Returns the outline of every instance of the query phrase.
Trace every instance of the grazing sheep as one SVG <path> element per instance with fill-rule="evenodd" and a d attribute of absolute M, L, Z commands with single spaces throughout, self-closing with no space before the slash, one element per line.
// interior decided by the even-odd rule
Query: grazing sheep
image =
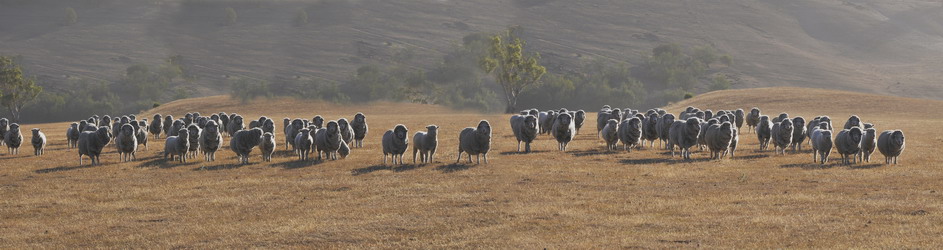
<path fill-rule="evenodd" d="M 871 155 L 874 151 L 876 149 L 877 139 L 876 129 L 872 128 L 868 128 L 863 130 L 863 137 L 861 141 L 861 149 L 859 153 L 859 161 L 870 162 Z"/>
<path fill-rule="evenodd" d="M 632 147 L 637 147 L 641 145 L 642 129 L 642 124 L 641 120 L 637 117 L 632 117 L 622 121 L 619 126 L 618 135 L 619 139 L 623 144 L 623 149 L 631 152 Z"/>
<path fill-rule="evenodd" d="M 223 142 L 222 135 L 219 125 L 215 120 L 211 120 L 207 122 L 204 128 L 201 132 L 199 136 L 199 146 L 204 155 L 204 160 L 208 162 L 215 161 L 215 154 L 220 148 Z"/>
<path fill-rule="evenodd" d="M 186 154 L 188 154 L 190 145 L 189 142 L 189 134 L 187 129 L 181 129 L 176 132 L 177 136 L 168 136 L 165 141 L 164 153 L 163 156 L 165 160 L 170 156 L 170 161 L 177 160 L 182 163 L 185 163 L 187 158 Z"/>
<path fill-rule="evenodd" d="M 429 163 L 433 162 L 435 153 L 437 148 L 437 133 L 438 125 L 429 125 L 426 132 L 421 131 L 416 133 L 413 138 L 413 162 L 416 163 L 417 161 L 417 153 L 422 163 Z"/>
<path fill-rule="evenodd" d="M 774 146 L 775 153 L 784 155 L 787 148 L 792 144 L 792 140 L 794 132 L 794 128 L 793 124 L 791 120 L 787 118 L 782 120 L 782 121 L 774 124 L 771 130 L 771 135 Z"/>
<path fill-rule="evenodd" d="M 172 115 L 168 115 L 164 117 L 163 125 L 162 126 L 163 132 L 165 136 L 171 136 L 172 127 L 175 120 L 174 119 Z"/>
<path fill-rule="evenodd" d="M 902 152 L 905 148 L 905 136 L 901 130 L 888 130 L 881 133 L 877 140 L 877 147 L 881 153 L 885 156 L 885 164 L 890 164 L 893 160 L 893 164 L 898 164 L 898 159 Z"/>
<path fill-rule="evenodd" d="M 261 140 L 259 147 L 262 155 L 262 160 L 265 162 L 272 162 L 272 156 L 276 148 L 276 144 L 275 137 L 272 133 L 264 133 Z"/>
<path fill-rule="evenodd" d="M 660 118 L 657 125 L 656 130 L 658 134 L 659 141 L 661 146 L 667 148 L 669 137 L 669 131 L 671 127 L 675 120 L 674 114 L 666 114 Z M 687 118 L 682 119 L 686 120 Z"/>
<path fill-rule="evenodd" d="M 68 144 L 68 148 L 74 148 L 77 146 L 78 138 L 81 132 L 79 128 L 79 123 L 72 122 L 67 130 L 66 136 Z"/>
<path fill-rule="evenodd" d="M 399 160 L 399 164 L 403 164 L 403 160 L 402 158 L 408 147 L 408 130 L 405 125 L 398 124 L 391 130 L 386 131 L 382 137 L 381 143 L 384 156 L 383 164 L 387 164 L 387 156 L 389 155 L 393 165 L 397 164 L 397 155 Z"/>
<path fill-rule="evenodd" d="M 844 126 L 844 129 L 849 129 L 853 127 L 862 127 L 861 121 L 859 117 L 856 115 L 852 115 L 846 122 Z"/>
<path fill-rule="evenodd" d="M 735 129 L 730 122 L 725 122 L 718 124 L 713 124 L 706 128 L 705 137 L 706 143 L 711 155 L 710 159 L 720 159 L 725 156 L 731 148 L 731 144 L 735 136 Z"/>
<path fill-rule="evenodd" d="M 817 157 L 819 157 L 821 164 L 827 163 L 831 150 L 833 146 L 832 139 L 832 131 L 819 128 L 813 130 L 811 139 L 812 143 L 813 151 L 813 162 L 817 162 Z"/>
<path fill-rule="evenodd" d="M 575 135 L 575 125 L 573 124 L 572 117 L 568 114 L 561 114 L 555 120 L 553 125 L 551 129 L 551 133 L 558 143 L 558 149 L 561 151 L 565 151 L 568 144 L 572 140 Z"/>
<path fill-rule="evenodd" d="M 105 146 L 111 141 L 111 135 L 107 127 L 98 127 L 97 131 L 83 131 L 80 135 L 78 145 L 80 160 L 80 165 L 84 165 L 84 160 L 83 156 L 89 156 L 91 160 L 91 164 L 94 165 L 100 164 L 100 155 Z"/>
<path fill-rule="evenodd" d="M 617 145 L 619 141 L 618 130 L 618 120 L 614 119 L 608 120 L 606 125 L 601 132 L 601 136 L 607 145 L 607 151 L 611 151 L 615 150 Z"/>
<path fill-rule="evenodd" d="M 586 115 L 584 110 L 577 110 L 574 114 L 575 127 L 576 129 L 577 134 L 578 134 L 585 121 Z"/>
<path fill-rule="evenodd" d="M 161 132 L 163 132 L 163 125 L 162 121 L 163 119 L 161 115 L 159 114 L 155 114 L 152 121 L 150 123 L 148 127 L 148 133 L 153 134 L 155 139 L 159 139 L 160 137 Z"/>
<path fill-rule="evenodd" d="M 807 128 L 805 123 L 805 119 L 800 116 L 792 119 L 793 131 L 792 141 L 791 145 L 793 152 L 798 152 L 802 150 L 802 144 L 805 140 L 807 136 Z"/>
<path fill-rule="evenodd" d="M 245 130 L 243 117 L 235 114 L 236 113 L 233 113 L 230 118 L 230 120 L 227 128 L 226 129 L 227 133 L 231 135 L 229 136 L 234 136 L 238 131 L 243 130 Z M 246 164 L 248 161 L 248 159 L 246 159 Z M 258 135 L 261 136 L 261 133 Z"/>
<path fill-rule="evenodd" d="M 45 133 L 41 132 L 39 128 L 33 128 L 32 130 L 32 134 L 31 143 L 34 148 L 34 155 L 39 156 L 44 154 L 44 150 L 47 143 Z"/>
<path fill-rule="evenodd" d="M 550 111 L 544 112 L 540 112 L 538 115 L 538 122 L 541 134 L 550 134 L 551 132 L 552 126 L 556 116 L 555 111 Z"/>
<path fill-rule="evenodd" d="M 329 158 L 332 160 L 337 160 L 337 153 L 343 140 L 339 126 L 339 124 L 335 121 L 328 121 L 324 129 L 320 129 L 316 132 L 315 139 L 315 149 L 318 154 L 318 159 L 322 160 L 322 152 L 324 153 L 324 157 Z M 406 132 L 404 132 L 402 137 L 406 137 Z M 406 152 L 404 148 L 402 152 Z"/>
<path fill-rule="evenodd" d="M 857 163 L 856 155 L 860 152 L 861 146 L 862 132 L 860 128 L 854 125 L 851 129 L 845 129 L 839 132 L 836 136 L 834 144 L 837 151 L 842 157 L 842 164 L 851 164 L 852 159 Z M 847 159 L 851 156 L 851 160 Z"/>
<path fill-rule="evenodd" d="M 510 118 L 510 123 L 512 131 L 518 143 L 517 146 L 517 151 L 520 152 L 521 150 L 521 143 L 523 142 L 525 145 L 525 152 L 529 153 L 531 150 L 530 144 L 532 143 L 537 136 L 538 131 L 537 122 L 537 118 L 532 115 L 515 115 Z"/>
<path fill-rule="evenodd" d="M 654 147 L 654 142 L 659 139 L 657 131 L 658 121 L 659 120 L 657 112 L 650 112 L 647 117 L 643 120 L 643 128 L 642 126 L 643 133 L 643 141 L 642 145 L 644 146 L 644 141 L 650 141 L 650 147 Z"/>
<path fill-rule="evenodd" d="M 354 117 L 349 126 L 353 129 L 354 135 L 354 139 L 353 148 L 363 148 L 363 141 L 368 132 L 368 125 L 366 121 L 365 115 L 362 113 L 357 113 Z"/>
<path fill-rule="evenodd" d="M 199 136 L 201 133 L 201 129 L 195 124 L 191 124 L 186 128 L 189 134 L 188 138 L 190 147 L 188 148 L 188 152 L 187 156 L 190 158 L 195 158 L 199 153 L 200 146 L 199 143 Z"/>
<path fill-rule="evenodd" d="M 340 131 L 343 139 L 346 143 L 351 143 L 353 140 L 354 132 L 346 118 L 341 118 L 337 120 L 339 128 Z"/>
<path fill-rule="evenodd" d="M 126 124 L 121 126 L 117 133 L 115 143 L 117 150 L 121 162 L 127 162 L 132 161 L 136 159 L 135 153 L 137 149 L 137 141 L 136 134 L 134 130 L 134 127 L 129 124 Z"/>
<path fill-rule="evenodd" d="M 245 130 L 241 130 L 234 133 L 230 141 L 230 148 L 237 156 L 241 164 L 249 164 L 249 154 L 251 153 L 252 149 L 261 144 L 263 132 L 258 127 L 253 129 Z M 233 122 L 232 118 L 230 122 Z"/>
<path fill-rule="evenodd" d="M 295 145 L 299 160 L 304 161 L 308 160 L 308 156 L 311 151 L 314 144 L 314 140 L 310 133 L 312 131 L 306 128 L 299 130 L 299 131 L 294 140 L 294 145 Z"/>
<path fill-rule="evenodd" d="M 747 113 L 745 120 L 749 131 L 755 133 L 755 127 L 759 124 L 761 115 L 761 112 L 759 108 L 754 107 L 754 109 L 753 107 L 748 115 Z"/>
<path fill-rule="evenodd" d="M 4 144 L 7 146 L 10 154 L 14 155 L 18 154 L 18 150 L 21 145 L 23 141 L 23 137 L 19 129 L 21 127 L 17 123 L 13 123 L 9 125 L 9 129 L 5 133 L 3 140 Z"/>
<path fill-rule="evenodd" d="M 697 139 L 700 129 L 700 122 L 698 117 L 692 117 L 684 121 L 676 121 L 669 127 L 669 134 L 668 147 L 674 157 L 674 146 L 678 146 L 680 148 L 680 152 L 683 159 L 689 160 L 691 155 L 690 148 L 697 144 Z"/>
<path fill-rule="evenodd" d="M 759 150 L 763 151 L 767 149 L 772 136 L 771 132 L 772 126 L 769 117 L 764 115 L 759 117 L 760 121 L 755 126 L 755 132 L 757 135 L 759 143 Z"/>
<path fill-rule="evenodd" d="M 476 155 L 476 164 L 480 164 L 481 159 L 483 156 L 485 164 L 488 164 L 488 160 L 487 153 L 489 152 L 491 145 L 491 136 L 492 136 L 490 124 L 488 121 L 482 119 L 476 127 L 470 127 L 463 129 L 460 133 L 459 137 L 458 158 L 456 164 L 460 161 L 462 153 L 465 152 L 468 156 L 468 163 L 471 163 L 471 156 Z M 575 127 L 572 123 L 571 118 L 569 114 L 561 114 L 561 119 L 567 119 L 566 124 L 567 122 L 571 134 L 575 132 Z M 560 119 L 557 118 L 552 130 L 556 131 L 557 125 L 560 125 Z"/>

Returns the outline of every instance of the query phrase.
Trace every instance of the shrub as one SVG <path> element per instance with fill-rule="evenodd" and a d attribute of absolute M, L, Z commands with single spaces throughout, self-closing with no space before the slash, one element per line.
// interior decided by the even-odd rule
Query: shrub
<path fill-rule="evenodd" d="M 301 8 L 295 16 L 294 23 L 295 26 L 302 26 L 308 23 L 308 14 L 306 10 L 302 9 Z"/>
<path fill-rule="evenodd" d="M 226 20 L 225 24 L 228 25 L 234 25 L 237 21 L 237 13 L 232 7 L 228 7 L 225 9 L 226 15 Z"/>
<path fill-rule="evenodd" d="M 710 86 L 710 90 L 712 91 L 721 90 L 726 90 L 730 88 L 731 87 L 731 83 L 727 78 L 726 76 L 719 74 L 715 76 L 714 77 Z"/>
<path fill-rule="evenodd" d="M 78 16 L 75 10 L 71 7 L 67 7 L 65 10 L 65 25 L 69 25 L 77 23 L 77 20 Z"/>

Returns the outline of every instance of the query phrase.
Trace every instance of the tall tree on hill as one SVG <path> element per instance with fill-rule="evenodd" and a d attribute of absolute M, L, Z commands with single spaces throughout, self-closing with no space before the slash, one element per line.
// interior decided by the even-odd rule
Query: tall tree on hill
<path fill-rule="evenodd" d="M 493 75 L 498 83 L 504 91 L 506 102 L 506 113 L 517 113 L 517 102 L 519 97 L 527 88 L 538 84 L 541 78 L 546 72 L 546 68 L 538 63 L 540 56 L 538 52 L 530 55 L 524 55 L 524 51 L 525 42 L 518 35 L 520 29 L 510 28 L 502 34 L 492 36 L 490 45 L 486 54 L 480 60 L 479 65 L 483 71 Z"/>
<path fill-rule="evenodd" d="M 0 56 L 0 103 L 11 112 L 13 122 L 21 122 L 21 110 L 37 97 L 42 91 L 42 87 L 35 85 L 35 79 L 24 77 L 21 69 L 12 58 L 8 57 Z"/>

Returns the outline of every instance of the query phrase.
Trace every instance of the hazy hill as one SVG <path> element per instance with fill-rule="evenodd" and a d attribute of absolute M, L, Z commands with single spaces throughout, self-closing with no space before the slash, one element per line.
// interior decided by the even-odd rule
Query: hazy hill
<path fill-rule="evenodd" d="M 842 89 L 938 99 L 943 98 L 942 72 L 943 55 L 943 3 L 935 0 L 865 1 L 804 0 L 646 1 L 589 0 L 585 1 L 523 0 L 488 1 L 482 0 L 415 0 L 393 1 L 367 0 L 278 1 L 170 0 L 127 1 L 107 0 L 64 1 L 42 0 L 0 0 L 0 54 L 24 55 L 26 69 L 51 86 L 72 79 L 94 79 L 113 80 L 123 74 L 126 67 L 136 63 L 155 65 L 172 55 L 184 55 L 200 78 L 196 82 L 199 95 L 224 93 L 223 80 L 233 76 L 266 79 L 283 78 L 345 80 L 361 65 L 390 63 L 398 53 L 412 54 L 407 63 L 426 68 L 441 62 L 441 56 L 467 34 L 474 32 L 494 32 L 511 25 L 522 25 L 531 47 L 542 53 L 551 70 L 561 71 L 578 64 L 599 60 L 637 64 L 656 45 L 668 42 L 692 46 L 709 44 L 733 56 L 740 83 L 733 87 L 796 86 Z M 78 23 L 62 26 L 66 7 L 76 8 Z M 309 14 L 309 24 L 298 27 L 292 23 L 302 8 Z M 224 25 L 227 6 L 239 12 L 235 25 Z"/>

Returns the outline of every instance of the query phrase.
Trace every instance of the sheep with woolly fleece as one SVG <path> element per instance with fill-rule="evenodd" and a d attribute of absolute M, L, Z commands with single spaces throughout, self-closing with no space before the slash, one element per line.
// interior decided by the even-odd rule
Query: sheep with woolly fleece
<path fill-rule="evenodd" d="M 350 123 L 350 127 L 353 129 L 354 135 L 354 139 L 353 148 L 363 148 L 363 142 L 368 132 L 368 126 L 365 115 L 362 113 L 358 112 Z"/>
<path fill-rule="evenodd" d="M 608 120 L 606 125 L 601 132 L 601 136 L 607 145 L 607 151 L 611 151 L 615 150 L 617 145 L 619 141 L 618 132 L 618 121 L 615 119 Z"/>
<path fill-rule="evenodd" d="M 223 142 L 222 135 L 219 124 L 212 120 L 207 122 L 204 128 L 201 132 L 199 136 L 199 146 L 204 155 L 204 160 L 208 162 L 215 161 L 215 156 L 216 152 L 220 149 Z"/>
<path fill-rule="evenodd" d="M 468 163 L 471 163 L 471 156 L 475 154 L 477 163 L 479 165 L 482 157 L 484 159 L 485 164 L 488 164 L 488 159 L 487 155 L 491 147 L 491 138 L 492 134 L 490 124 L 487 120 L 483 120 L 475 127 L 469 127 L 462 130 L 459 135 L 459 140 L 458 155 L 456 163 L 460 161 L 463 152 L 468 155 Z M 573 125 L 569 114 L 561 114 L 559 118 L 563 118 L 568 119 L 569 127 L 571 129 L 570 133 L 575 133 L 575 127 Z M 556 132 L 559 119 L 556 119 L 553 129 Z"/>
<path fill-rule="evenodd" d="M 791 146 L 794 152 L 798 152 L 802 150 L 802 145 L 806 138 L 807 133 L 806 128 L 807 130 L 804 117 L 798 116 L 792 119 L 793 129 L 793 134 L 792 139 Z"/>
<path fill-rule="evenodd" d="M 761 112 L 759 108 L 755 107 L 754 108 L 753 107 L 748 115 L 747 113 L 745 120 L 749 131 L 755 133 L 755 127 L 759 124 L 761 115 Z"/>
<path fill-rule="evenodd" d="M 898 162 L 899 157 L 905 148 L 905 138 L 903 132 L 900 130 L 887 130 L 882 132 L 878 138 L 877 143 L 877 147 L 880 152 L 885 156 L 885 164 L 891 164 L 892 161 L 895 166 Z"/>
<path fill-rule="evenodd" d="M 844 129 L 837 134 L 834 142 L 835 148 L 842 158 L 842 164 L 852 164 L 852 159 L 857 164 L 857 155 L 861 149 L 862 130 L 858 126 L 854 126 L 849 129 Z"/>
<path fill-rule="evenodd" d="M 83 156 L 89 156 L 92 165 L 100 164 L 100 155 L 105 146 L 111 141 L 111 134 L 107 127 L 99 127 L 94 131 L 83 131 L 80 135 L 78 143 L 78 151 L 80 158 L 80 165 L 84 165 L 84 160 Z"/>
<path fill-rule="evenodd" d="M 531 150 L 530 144 L 536 139 L 538 131 L 537 118 L 532 115 L 515 115 L 510 118 L 510 125 L 513 133 L 518 143 L 517 151 L 520 152 L 521 150 L 521 143 L 523 142 L 525 145 L 525 152 L 529 153 Z"/>
<path fill-rule="evenodd" d="M 860 118 L 856 115 L 851 115 L 844 125 L 844 129 L 849 129 L 853 127 L 862 127 L 862 123 Z"/>
<path fill-rule="evenodd" d="M 669 129 L 669 135 L 668 146 L 673 158 L 674 154 L 674 146 L 678 146 L 680 148 L 680 152 L 683 159 L 690 160 L 690 154 L 691 156 L 690 148 L 697 144 L 697 139 L 700 129 L 700 120 L 694 116 L 684 121 L 675 121 Z"/>
<path fill-rule="evenodd" d="M 175 160 L 179 160 L 179 162 L 184 163 L 186 162 L 187 156 L 186 156 L 189 151 L 190 144 L 189 143 L 189 134 L 188 130 L 184 128 L 177 131 L 175 136 L 168 136 L 165 141 L 164 153 L 163 154 L 164 160 L 169 156 L 171 161 Z"/>
<path fill-rule="evenodd" d="M 148 127 L 148 133 L 153 134 L 155 139 L 159 139 L 160 135 L 163 131 L 163 125 L 162 121 L 163 119 L 161 115 L 159 114 L 155 114 L 152 121 L 150 123 Z"/>
<path fill-rule="evenodd" d="M 121 162 L 127 162 L 135 160 L 136 158 L 135 152 L 137 151 L 137 139 L 136 134 L 132 125 L 128 124 L 123 124 L 117 132 L 115 143 L 119 157 Z"/>
<path fill-rule="evenodd" d="M 226 129 L 227 133 L 231 135 L 229 136 L 234 136 L 237 132 L 245 129 L 243 117 L 235 114 L 236 113 L 233 113 L 230 118 L 230 120 L 227 128 Z"/>
<path fill-rule="evenodd" d="M 813 162 L 818 162 L 817 159 L 823 164 L 827 163 L 831 150 L 833 146 L 832 137 L 832 131 L 825 129 L 817 128 L 813 130 L 811 141 L 813 149 Z"/>
<path fill-rule="evenodd" d="M 47 140 L 45 134 L 38 128 L 34 128 L 31 130 L 32 134 L 31 143 L 34 149 L 34 155 L 39 156 L 43 155 L 44 154 L 44 150 L 46 146 Z"/>
<path fill-rule="evenodd" d="M 764 116 L 760 116 L 760 121 L 756 124 L 755 129 L 756 134 L 758 138 L 759 144 L 759 150 L 764 151 L 768 148 L 768 145 L 772 137 L 772 124 L 768 116 L 762 115 Z"/>
<path fill-rule="evenodd" d="M 657 131 L 660 144 L 660 146 L 667 148 L 668 142 L 670 136 L 669 131 L 671 127 L 675 120 L 674 114 L 666 114 L 660 117 L 657 124 L 656 131 Z M 686 118 L 682 120 L 688 120 Z"/>
<path fill-rule="evenodd" d="M 619 140 L 623 142 L 623 149 L 630 152 L 632 148 L 640 146 L 642 137 L 642 120 L 637 117 L 631 117 L 622 121 L 619 126 L 618 133 Z"/>
<path fill-rule="evenodd" d="M 199 153 L 200 146 L 199 143 L 199 136 L 202 131 L 197 124 L 191 124 L 187 126 L 189 145 L 187 156 L 193 160 Z"/>
<path fill-rule="evenodd" d="M 398 123 L 394 128 L 385 132 L 381 139 L 382 150 L 384 155 L 383 164 L 387 164 L 387 156 L 389 156 L 393 164 L 403 164 L 403 156 L 408 147 L 408 130 L 406 126 Z M 399 162 L 396 161 L 398 157 Z"/>
<path fill-rule="evenodd" d="M 275 136 L 271 133 L 264 133 L 261 140 L 259 147 L 262 155 L 262 160 L 265 162 L 271 162 L 276 146 Z"/>
<path fill-rule="evenodd" d="M 68 148 L 75 148 L 77 145 L 78 139 L 81 132 L 79 128 L 79 123 L 72 122 L 67 130 L 66 136 L 68 145 Z"/>
<path fill-rule="evenodd" d="M 413 138 L 413 162 L 417 163 L 417 154 L 421 163 L 429 163 L 433 162 L 435 153 L 437 148 L 437 131 L 439 127 L 436 125 L 427 125 L 427 131 L 420 131 L 415 134 Z"/>
<path fill-rule="evenodd" d="M 299 160 L 304 161 L 308 160 L 308 156 L 311 151 L 314 144 L 314 140 L 311 135 L 311 130 L 306 128 L 302 128 L 304 129 L 299 130 L 296 136 L 295 135 L 294 143 Z"/>
<path fill-rule="evenodd" d="M 262 142 L 262 137 L 263 133 L 261 129 L 255 127 L 254 129 L 242 130 L 235 132 L 230 140 L 230 148 L 237 156 L 241 164 L 249 164 L 250 154 L 253 148 L 259 146 Z"/>
<path fill-rule="evenodd" d="M 642 144 L 644 148 L 644 141 L 649 141 L 650 147 L 654 147 L 654 142 L 659 139 L 657 130 L 659 117 L 657 112 L 650 112 L 646 118 L 642 122 L 642 137 L 643 141 Z"/>
<path fill-rule="evenodd" d="M 324 157 L 333 160 L 337 160 L 337 152 L 340 148 L 341 144 L 344 143 L 339 126 L 337 121 L 328 121 L 324 128 L 318 130 L 315 135 L 315 150 L 318 154 L 318 160 L 322 160 L 322 152 Z"/>
<path fill-rule="evenodd" d="M 304 121 L 300 119 L 296 118 L 297 119 L 293 119 L 284 132 L 285 136 L 285 144 L 286 150 L 291 147 L 293 151 L 298 151 L 294 144 L 294 140 L 297 136 L 300 130 L 304 128 Z"/>
<path fill-rule="evenodd" d="M 18 123 L 13 123 L 9 125 L 9 129 L 5 133 L 3 139 L 4 144 L 8 147 L 8 150 L 11 155 L 15 155 L 18 154 L 18 148 L 22 145 L 23 141 L 23 137 L 20 131 L 20 127 Z"/>
<path fill-rule="evenodd" d="M 162 131 L 165 136 L 165 137 L 170 136 L 172 136 L 172 127 L 175 120 L 174 119 L 172 115 L 168 115 L 164 117 L 164 118 L 162 126 L 163 131 Z"/>
<path fill-rule="evenodd" d="M 555 120 L 553 125 L 551 129 L 551 134 L 555 139 L 558 143 L 558 150 L 565 151 L 568 145 L 572 140 L 576 133 L 574 124 L 572 118 L 569 114 L 561 114 Z"/>
<path fill-rule="evenodd" d="M 353 142 L 354 136 L 354 132 L 350 125 L 349 121 L 345 118 L 341 118 L 337 120 L 340 132 L 345 143 L 349 143 Z"/>
<path fill-rule="evenodd" d="M 876 148 L 877 140 L 877 136 L 876 129 L 872 128 L 868 128 L 863 130 L 863 137 L 861 141 L 861 150 L 859 151 L 858 160 L 861 161 L 870 162 L 871 155 L 872 155 Z"/>
<path fill-rule="evenodd" d="M 720 159 L 725 156 L 730 151 L 732 142 L 735 136 L 735 129 L 730 122 L 724 122 L 719 124 L 712 124 L 706 128 L 705 135 L 705 141 L 709 150 L 711 155 L 710 159 Z"/>
<path fill-rule="evenodd" d="M 792 120 L 788 119 L 782 119 L 782 121 L 774 124 L 771 130 L 771 139 L 774 144 L 774 150 L 776 154 L 780 154 L 784 155 L 787 148 L 792 145 L 792 141 L 794 130 Z"/>

